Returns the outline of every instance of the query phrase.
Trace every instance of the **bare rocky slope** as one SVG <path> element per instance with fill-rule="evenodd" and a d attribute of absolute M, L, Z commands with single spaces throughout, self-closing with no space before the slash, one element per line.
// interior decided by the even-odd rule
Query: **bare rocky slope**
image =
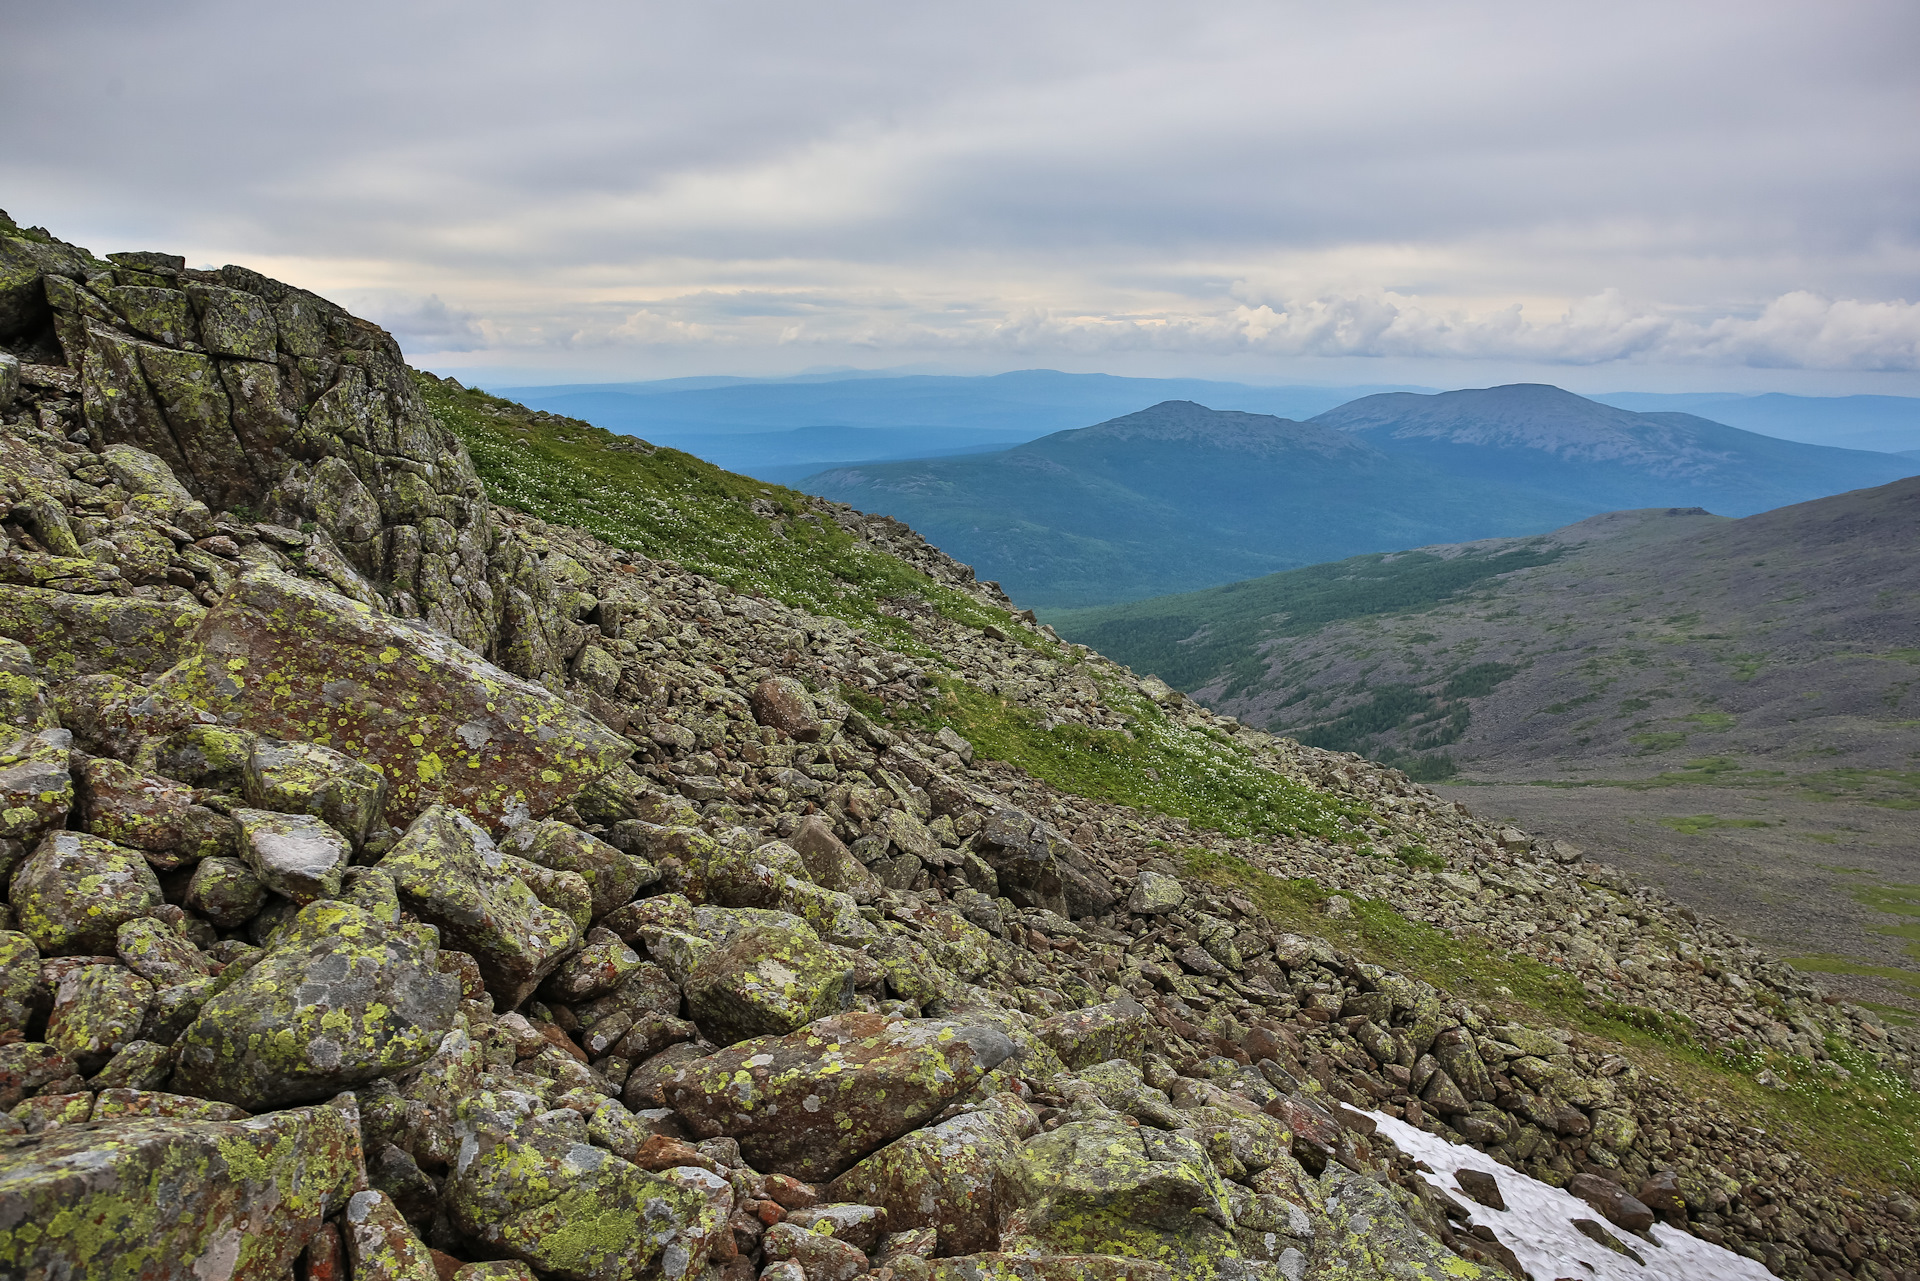
<path fill-rule="evenodd" d="M 11 729 L 0 810 L 0 1274 L 23 1277 L 600 1278 L 1364 1278 L 1502 1275 L 1504 1256 L 1361 1115 L 1384 1111 L 1581 1194 L 1616 1245 L 1664 1219 L 1794 1277 L 1915 1275 L 1913 1039 L 1611 868 L 1474 817 L 1389 768 L 1249 730 L 1042 628 L 906 528 L 408 372 L 388 336 L 313 296 L 235 267 L 202 273 L 165 254 L 94 255 L 0 220 L 0 472 L 9 545 L 0 566 L 0 699 Z"/>

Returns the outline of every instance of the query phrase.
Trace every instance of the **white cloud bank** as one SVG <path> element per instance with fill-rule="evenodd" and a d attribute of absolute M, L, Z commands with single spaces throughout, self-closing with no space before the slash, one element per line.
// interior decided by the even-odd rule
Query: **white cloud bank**
<path fill-rule="evenodd" d="M 1482 0 L 1432 7 L 1393 1 L 1228 0 L 1185 8 L 1137 0 L 982 0 L 965 8 L 744 0 L 700 7 L 561 0 L 538 12 L 500 0 L 339 0 L 325 12 L 231 0 L 93 0 L 10 12 L 0 112 L 36 123 L 0 148 L 0 206 L 96 249 L 165 248 L 199 261 L 242 262 L 346 301 L 371 298 L 413 355 L 620 374 L 775 371 L 782 363 L 1018 356 L 1026 364 L 1132 358 L 1126 368 L 1286 377 L 1298 362 L 1467 367 L 1537 366 L 1829 371 L 1831 382 L 1920 388 L 1914 321 L 1920 286 L 1919 8 L 1907 0 L 1619 0 L 1604 7 Z"/>

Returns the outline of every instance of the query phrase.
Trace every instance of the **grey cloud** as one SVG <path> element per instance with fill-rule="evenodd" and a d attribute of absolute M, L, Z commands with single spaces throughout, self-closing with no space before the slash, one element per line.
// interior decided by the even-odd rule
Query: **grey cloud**
<path fill-rule="evenodd" d="M 306 8 L 201 1 L 167 6 L 106 3 L 27 7 L 7 18 L 11 57 L 0 106 L 37 126 L 16 132 L 0 162 L 0 205 L 99 249 L 169 247 L 199 260 L 250 262 L 338 296 L 401 299 L 386 318 L 411 351 L 717 351 L 750 365 L 785 349 L 1052 353 L 1180 352 L 1272 361 L 1303 355 L 1913 370 L 1912 304 L 1920 300 L 1920 131 L 1913 130 L 1920 11 L 1900 0 L 1556 6 L 1063 3 L 933 8 L 732 0 L 726 5 L 344 3 Z"/>

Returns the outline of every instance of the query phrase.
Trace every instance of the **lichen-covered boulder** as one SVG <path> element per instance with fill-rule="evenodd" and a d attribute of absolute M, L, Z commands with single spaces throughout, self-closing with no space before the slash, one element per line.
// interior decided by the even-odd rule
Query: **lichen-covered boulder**
<path fill-rule="evenodd" d="M 129 508 L 179 526 L 198 538 L 213 533 L 214 520 L 207 506 L 192 496 L 174 475 L 164 460 L 135 446 L 117 443 L 108 445 L 101 453 L 101 460 L 115 483 L 129 493 Z"/>
<path fill-rule="evenodd" d="M 48 831 L 64 826 L 74 802 L 75 790 L 69 767 L 72 734 L 61 728 L 45 728 L 11 738 L 0 746 L 0 877 L 7 876 Z"/>
<path fill-rule="evenodd" d="M 129 920 L 146 915 L 163 903 L 161 888 L 154 872 L 142 856 L 95 835 L 61 831 L 50 833 L 14 871 L 9 892 L 18 927 L 32 939 L 43 955 L 102 955 L 114 952 L 119 927 Z"/>
<path fill-rule="evenodd" d="M 689 1012 L 708 1037 L 719 1045 L 761 1036 L 779 1036 L 850 1007 L 854 990 L 854 968 L 848 955 L 821 942 L 811 929 L 797 922 L 792 925 L 765 925 L 747 929 L 705 956 L 686 979 L 685 992 Z"/>
<path fill-rule="evenodd" d="M 117 934 L 116 952 L 127 968 L 160 989 L 211 974 L 214 962 L 169 924 L 153 918 L 140 918 L 124 923 Z"/>
<path fill-rule="evenodd" d="M 16 733 L 26 733 L 58 726 L 57 718 L 53 712 L 41 671 L 27 647 L 11 639 L 0 637 L 0 725 L 11 726 Z"/>
<path fill-rule="evenodd" d="M 1458 1257 L 1421 1229 L 1387 1188 L 1338 1164 L 1330 1164 L 1321 1180 L 1326 1197 L 1324 1209 L 1327 1222 L 1325 1249 L 1355 1281 L 1492 1281 L 1505 1275 Z"/>
<path fill-rule="evenodd" d="M 198 787 L 234 795 L 244 792 L 246 769 L 251 757 L 256 736 L 247 731 L 219 725 L 193 724 L 171 733 L 154 750 L 155 769 L 164 776 Z"/>
<path fill-rule="evenodd" d="M 357 1111 L 351 1099 L 237 1122 L 145 1116 L 0 1140 L 0 1273 L 21 1277 L 139 1277 L 162 1281 L 205 1281 L 209 1278 L 283 1277 L 324 1219 L 340 1211 L 363 1176 Z"/>
<path fill-rule="evenodd" d="M 0 1033 L 24 1031 L 37 1006 L 45 1006 L 41 990 L 41 958 L 38 950 L 28 935 L 12 930 L 0 931 Z"/>
<path fill-rule="evenodd" d="M 1010 1177 L 1011 1204 L 1018 1207 L 1005 1226 L 1009 1237 L 1042 1253 L 1093 1253 L 1145 1259 L 1165 1265 L 1173 1277 L 1201 1281 L 1223 1275 L 1242 1258 L 1234 1240 L 1231 1204 L 1227 1186 L 1199 1142 L 1182 1134 L 1164 1132 L 1114 1117 L 1069 1122 L 1028 1142 Z"/>
<path fill-rule="evenodd" d="M 268 890 L 256 873 L 238 858 L 215 857 L 204 860 L 196 866 L 187 886 L 184 902 L 187 907 L 204 916 L 219 929 L 235 929 L 254 916 L 266 903 Z"/>
<path fill-rule="evenodd" d="M 1164 1266 L 1150 1261 L 1107 1255 L 1075 1254 L 1015 1254 L 983 1252 L 971 1255 L 933 1259 L 927 1264 L 926 1281 L 1167 1281 L 1171 1274 Z M 1293 1274 L 1279 1274 L 1293 1281 Z"/>
<path fill-rule="evenodd" d="M 387 819 L 403 825 L 437 802 L 458 806 L 497 831 L 512 817 L 543 816 L 627 757 L 633 745 L 544 688 L 511 675 L 420 623 L 388 616 L 315 584 L 258 567 L 244 574 L 195 632 L 195 652 L 163 677 L 159 686 L 240 725 L 278 738 L 339 746 L 380 771 L 388 781 Z"/>
<path fill-rule="evenodd" d="M 154 865 L 165 871 L 187 866 L 209 856 L 237 854 L 237 826 L 231 818 L 197 803 L 193 788 L 171 780 L 146 775 L 119 761 L 98 756 L 87 760 L 80 771 L 77 812 L 82 829 L 143 852 Z"/>
<path fill-rule="evenodd" d="M 912 1132 L 878 1150 L 834 1179 L 826 1191 L 832 1199 L 885 1208 L 890 1231 L 935 1228 L 939 1253 L 955 1255 L 997 1250 L 1000 1243 L 999 1217 L 1006 1194 L 1004 1182 L 1021 1153 L 1021 1143 L 1038 1129 L 1038 1119 L 1019 1096 L 1001 1093 L 976 1110 Z"/>
<path fill-rule="evenodd" d="M 732 1136 L 754 1168 L 814 1182 L 830 1179 L 886 1143 L 923 1124 L 1013 1053 L 1013 1043 L 998 1031 L 937 1020 L 899 1020 L 858 1012 L 827 1017 L 789 1035 L 749 1040 L 683 1066 L 664 1082 L 665 1097 L 691 1130 L 700 1137 Z"/>
<path fill-rule="evenodd" d="M 391 876 L 402 903 L 422 919 L 440 929 L 444 945 L 473 955 L 499 1009 L 518 1006 L 582 942 L 579 927 L 569 916 L 544 904 L 514 872 L 485 830 L 460 811 L 436 805 L 420 815 L 378 866 Z"/>
<path fill-rule="evenodd" d="M 357 1191 L 349 1200 L 343 1218 L 346 1249 L 355 1281 L 438 1281 L 439 1275 L 428 1247 L 418 1238 L 391 1198 L 376 1190 Z"/>
<path fill-rule="evenodd" d="M 564 962 L 544 983 L 541 990 L 544 999 L 569 1005 L 598 998 L 618 990 L 643 963 L 639 955 L 611 931 L 596 927 L 587 935 L 584 947 Z"/>
<path fill-rule="evenodd" d="M 525 824 L 500 841 L 501 847 L 514 855 L 549 869 L 576 873 L 587 882 L 591 895 L 591 917 L 596 920 L 632 900 L 636 891 L 659 880 L 658 869 L 573 826 L 554 820 Z"/>
<path fill-rule="evenodd" d="M 866 1253 L 851 1243 L 840 1239 L 828 1232 L 809 1231 L 796 1224 L 782 1221 L 767 1231 L 761 1243 L 765 1258 L 774 1265 L 789 1261 L 800 1265 L 808 1281 L 853 1281 L 868 1271 L 869 1259 Z"/>
<path fill-rule="evenodd" d="M 456 1130 L 457 1155 L 445 1184 L 445 1205 L 454 1224 L 490 1250 L 521 1259 L 544 1274 L 572 1281 L 624 1281 L 645 1276 L 677 1281 L 702 1275 L 732 1209 L 732 1192 L 726 1181 L 700 1170 L 677 1172 L 705 1177 L 699 1181 L 647 1171 L 590 1143 L 586 1118 L 571 1110 L 546 1111 L 537 1097 L 516 1092 L 482 1091 L 458 1103 Z"/>
<path fill-rule="evenodd" d="M 346 838 L 326 822 L 307 814 L 287 814 L 241 807 L 233 814 L 241 829 L 241 854 L 266 888 L 299 904 L 337 896 L 352 853 Z"/>
<path fill-rule="evenodd" d="M 321 744 L 255 737 L 243 774 L 244 795 L 250 805 L 266 810 L 312 815 L 346 837 L 356 847 L 362 844 L 381 817 L 387 789 L 386 781 L 379 771 L 349 755 Z"/>
<path fill-rule="evenodd" d="M 180 1039 L 176 1089 L 255 1110 L 309 1101 L 412 1067 L 430 1057 L 452 1026 L 460 995 L 457 979 L 441 972 L 430 930 L 388 926 L 361 909 L 324 899 L 306 906 L 275 937 L 266 953 L 229 986 L 208 1000 Z"/>
<path fill-rule="evenodd" d="M 1071 918 L 1102 914 L 1112 907 L 1118 895 L 1105 877 L 1073 843 L 1047 823 L 1004 804 L 989 811 L 973 839 L 974 849 L 997 875 L 1001 892 L 1019 906 L 1046 909 Z"/>
<path fill-rule="evenodd" d="M 0 634 L 24 644 L 36 657 L 50 681 L 63 681 L 100 672 L 129 676 L 169 669 L 186 653 L 193 631 L 207 611 L 195 602 L 164 602 L 132 597 L 75 594 L 37 587 L 0 584 Z"/>
<path fill-rule="evenodd" d="M 69 969 L 55 984 L 46 1040 L 73 1061 L 82 1073 L 90 1075 L 100 1069 L 118 1051 L 138 1037 L 155 991 L 152 984 L 119 964 L 98 964 Z"/>
<path fill-rule="evenodd" d="M 800 855 L 810 879 L 825 889 L 847 893 L 859 903 L 871 903 L 884 889 L 877 877 L 860 862 L 834 833 L 830 825 L 818 815 L 811 815 L 801 821 L 786 843 Z"/>
<path fill-rule="evenodd" d="M 1185 887 L 1178 878 L 1153 871 L 1144 871 L 1139 876 L 1126 906 L 1130 912 L 1149 915 L 1163 914 L 1181 906 L 1187 898 Z"/>
<path fill-rule="evenodd" d="M 0 1045 L 0 1110 L 9 1110 L 26 1098 L 48 1086 L 79 1079 L 75 1066 L 63 1053 L 47 1043 L 18 1041 Z"/>
<path fill-rule="evenodd" d="M 1037 1037 L 1053 1050 L 1070 1069 L 1078 1069 L 1117 1059 L 1138 1062 L 1155 1025 L 1151 1013 L 1131 997 L 1123 997 L 1116 1001 L 1067 1012 L 1046 1020 L 1037 1030 Z"/>

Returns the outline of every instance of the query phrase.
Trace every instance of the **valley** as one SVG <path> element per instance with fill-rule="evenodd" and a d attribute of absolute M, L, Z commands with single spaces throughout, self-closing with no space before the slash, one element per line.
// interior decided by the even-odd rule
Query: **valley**
<path fill-rule="evenodd" d="M 1911 569 L 1920 531 L 1920 481 L 1909 480 L 1733 520 L 1683 508 L 1608 513 L 1531 540 L 1496 540 L 1351 560 L 1174 598 L 1050 616 L 1062 633 L 1123 656 L 1240 719 L 1317 745 L 1391 760 L 1473 807 L 1563 837 L 1660 884 L 1823 971 L 1863 997 L 1912 1011 L 1920 964 L 1901 887 L 1920 879 L 1911 813 L 1920 807 L 1920 727 L 1913 690 L 1920 681 L 1920 586 Z"/>

